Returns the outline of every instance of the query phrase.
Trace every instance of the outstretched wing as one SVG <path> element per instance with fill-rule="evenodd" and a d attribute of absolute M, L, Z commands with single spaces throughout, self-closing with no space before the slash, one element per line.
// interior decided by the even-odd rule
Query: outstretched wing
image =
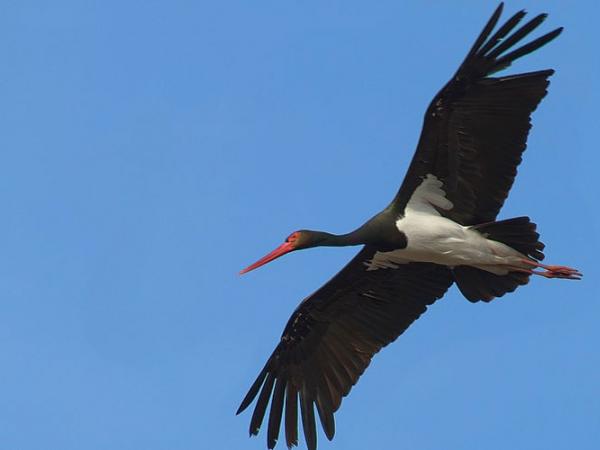
<path fill-rule="evenodd" d="M 374 248 L 364 247 L 351 262 L 319 290 L 303 301 L 292 315 L 276 348 L 239 407 L 238 414 L 248 407 L 258 395 L 249 430 L 251 435 L 257 434 L 263 421 L 269 401 L 271 401 L 267 433 L 268 448 L 273 449 L 279 436 L 281 420 L 285 414 L 285 433 L 288 447 L 297 444 L 298 434 L 297 430 L 298 402 L 300 409 L 305 438 L 309 450 L 316 449 L 315 405 L 326 436 L 331 440 L 335 434 L 334 413 L 340 406 L 342 397 L 346 396 L 369 364 L 373 355 L 386 345 L 394 340 L 436 300 L 442 297 L 453 281 L 449 270 L 444 266 L 426 263 L 411 263 L 385 269 L 369 270 L 368 262 L 376 255 Z"/>
<path fill-rule="evenodd" d="M 514 30 L 525 15 L 524 10 L 516 13 L 492 35 L 504 5 L 499 5 L 454 76 L 433 99 L 426 112 L 418 147 L 402 185 L 390 206 L 401 213 L 424 176 L 431 173 L 443 182 L 447 198 L 454 204 L 453 209 L 439 212 L 464 226 L 493 221 L 503 204 L 513 183 L 530 128 L 530 116 L 545 95 L 553 69 L 496 78 L 488 76 L 509 66 L 515 60 L 538 49 L 559 35 L 561 27 L 513 50 L 516 45 L 544 21 L 546 14 L 538 15 L 520 28 Z"/>

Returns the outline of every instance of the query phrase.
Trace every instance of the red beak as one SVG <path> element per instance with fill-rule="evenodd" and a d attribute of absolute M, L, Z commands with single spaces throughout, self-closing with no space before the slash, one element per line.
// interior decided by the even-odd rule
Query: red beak
<path fill-rule="evenodd" d="M 285 254 L 295 250 L 293 244 L 289 242 L 285 242 L 274 250 L 253 264 L 239 272 L 240 275 L 244 274 L 261 266 Z"/>

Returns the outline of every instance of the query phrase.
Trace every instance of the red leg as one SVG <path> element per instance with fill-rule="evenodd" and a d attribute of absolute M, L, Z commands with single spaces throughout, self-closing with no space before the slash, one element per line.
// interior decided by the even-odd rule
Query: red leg
<path fill-rule="evenodd" d="M 576 269 L 571 268 L 566 266 L 550 265 L 545 265 L 533 260 L 523 259 L 522 262 L 527 265 L 537 268 L 546 269 L 543 271 L 537 271 L 524 269 L 521 271 L 532 274 L 543 276 L 547 278 L 560 278 L 565 279 L 580 280 L 583 275 Z"/>

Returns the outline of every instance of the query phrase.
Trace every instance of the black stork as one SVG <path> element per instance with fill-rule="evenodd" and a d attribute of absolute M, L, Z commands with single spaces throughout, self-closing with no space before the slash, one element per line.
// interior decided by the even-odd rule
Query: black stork
<path fill-rule="evenodd" d="M 544 21 L 546 14 L 539 15 L 517 29 L 526 12 L 518 12 L 492 34 L 504 7 L 500 3 L 455 74 L 429 104 L 416 151 L 400 189 L 387 207 L 353 232 L 341 235 L 305 230 L 293 232 L 278 248 L 240 272 L 246 273 L 292 251 L 319 246 L 364 245 L 358 254 L 326 284 L 301 302 L 287 323 L 280 341 L 240 405 L 238 415 L 258 397 L 249 428 L 251 436 L 258 433 L 270 401 L 266 446 L 271 450 L 277 442 L 283 416 L 287 447 L 298 444 L 298 406 L 308 449 L 316 449 L 315 405 L 325 434 L 330 441 L 335 433 L 334 413 L 379 350 L 394 340 L 454 283 L 468 300 L 488 302 L 528 283 L 531 274 L 549 278 L 580 279 L 581 273 L 569 267 L 542 264 L 544 246 L 540 241 L 535 225 L 527 216 L 495 221 L 513 183 L 530 128 L 530 116 L 545 95 L 553 69 L 498 77 L 489 76 L 510 66 L 513 61 L 542 47 L 562 33 L 559 28 L 515 49 L 516 45 Z"/>

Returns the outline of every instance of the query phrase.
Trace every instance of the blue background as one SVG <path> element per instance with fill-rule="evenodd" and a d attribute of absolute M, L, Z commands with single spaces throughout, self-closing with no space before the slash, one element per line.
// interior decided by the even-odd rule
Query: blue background
<path fill-rule="evenodd" d="M 0 6 L 0 444 L 1 450 L 58 449 L 264 449 L 266 437 L 247 439 L 248 414 L 235 417 L 234 410 L 276 344 L 284 324 L 298 302 L 336 272 L 357 249 L 317 249 L 295 253 L 241 278 L 236 272 L 278 245 L 289 232 L 301 228 L 348 232 L 385 206 L 397 189 L 415 147 L 426 105 L 457 67 L 495 7 L 496 1 L 212 1 L 4 1 Z M 524 6 L 533 13 L 550 12 L 543 33 L 561 25 L 567 28 L 557 41 L 515 64 L 507 73 L 555 67 L 549 95 L 534 116 L 534 127 L 517 181 L 500 218 L 529 214 L 538 224 L 547 248 L 547 261 L 575 266 L 586 274 L 582 282 L 540 279 L 491 304 L 470 304 L 454 288 L 392 345 L 379 354 L 337 414 L 337 436 L 331 444 L 320 434 L 321 449 L 598 449 L 600 440 L 599 274 L 598 154 L 599 2 L 508 1 L 509 15 Z"/>

